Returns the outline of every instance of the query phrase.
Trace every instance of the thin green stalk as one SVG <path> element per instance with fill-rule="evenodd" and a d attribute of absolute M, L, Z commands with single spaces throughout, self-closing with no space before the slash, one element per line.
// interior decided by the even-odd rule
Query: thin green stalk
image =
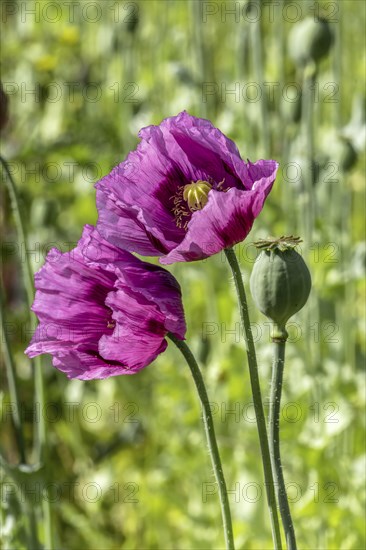
<path fill-rule="evenodd" d="M 234 542 L 229 502 L 228 500 L 227 489 L 216 439 L 214 425 L 208 396 L 202 375 L 196 360 L 187 344 L 183 341 L 177 339 L 173 334 L 169 334 L 168 336 L 181 352 L 185 359 L 191 371 L 197 390 L 202 407 L 203 415 L 203 421 L 214 473 L 218 486 L 226 546 L 227 550 L 234 550 Z"/>
<path fill-rule="evenodd" d="M 341 11 L 342 7 L 342 2 L 336 0 L 335 6 L 337 10 L 339 20 L 338 23 L 333 25 L 334 41 L 333 64 L 334 83 L 340 83 L 343 81 L 342 76 L 342 57 L 343 53 L 342 42 L 342 32 L 341 23 L 343 20 L 344 15 Z M 342 126 L 342 104 L 343 94 L 339 93 L 338 102 L 334 102 L 333 107 L 333 111 L 334 127 L 338 130 L 340 130 Z"/>
<path fill-rule="evenodd" d="M 278 41 L 277 43 L 279 58 L 278 66 L 281 96 L 282 97 L 283 90 L 286 83 L 286 56 L 287 58 L 286 49 L 286 36 L 285 21 L 284 17 L 278 17 L 277 29 Z M 281 0 L 278 7 L 279 13 L 283 14 L 285 9 L 286 0 Z"/>
<path fill-rule="evenodd" d="M 27 304 L 30 317 L 31 315 L 31 307 L 34 298 L 33 273 L 28 254 L 27 253 L 27 242 L 26 233 L 21 214 L 17 189 L 6 160 L 0 155 L 0 161 L 3 166 L 6 175 L 5 179 L 10 197 L 18 236 L 18 242 L 25 247 L 25 261 L 22 270 L 27 299 Z M 34 377 L 36 401 L 39 403 L 41 411 L 44 411 L 44 395 L 43 380 L 40 357 L 34 358 Z M 42 413 L 39 420 L 36 424 L 37 433 L 36 442 L 37 455 L 36 462 L 42 462 L 45 448 L 45 421 Z"/>
<path fill-rule="evenodd" d="M 23 429 L 21 421 L 20 405 L 18 393 L 16 371 L 6 327 L 5 321 L 4 302 L 2 289 L 1 288 L 0 297 L 0 315 L 1 319 L 2 335 L 5 351 L 5 361 L 8 384 L 12 408 L 11 409 L 17 444 L 20 457 L 20 463 L 26 464 L 25 444 L 24 441 Z"/>
<path fill-rule="evenodd" d="M 270 400 L 269 419 L 269 442 L 272 465 L 277 492 L 277 496 L 288 550 L 297 550 L 295 533 L 288 501 L 282 467 L 280 451 L 280 436 L 279 432 L 280 426 L 280 411 L 282 388 L 285 353 L 285 341 L 274 341 L 274 354 Z"/>
<path fill-rule="evenodd" d="M 52 522 L 51 511 L 51 507 L 48 501 L 48 496 L 49 495 L 45 494 L 42 506 L 44 519 L 44 539 L 45 543 L 44 546 L 44 550 L 54 550 L 53 539 Z"/>
<path fill-rule="evenodd" d="M 28 468 L 26 465 L 18 465 L 14 466 L 8 464 L 0 452 L 0 483 L 3 484 L 4 480 L 4 473 L 10 477 L 13 481 L 13 486 L 17 495 L 24 517 L 27 517 L 27 528 L 28 548 L 32 550 L 42 550 L 42 547 L 39 541 L 35 510 L 34 506 L 30 502 L 27 495 L 22 486 L 22 480 L 24 480 L 24 467 Z M 36 471 L 29 467 L 28 472 L 31 476 Z"/>
<path fill-rule="evenodd" d="M 6 177 L 4 178 L 6 183 L 11 201 L 15 223 L 18 235 L 18 241 L 25 246 L 26 242 L 26 234 L 19 206 L 19 199 L 15 183 L 11 174 L 7 161 L 0 155 L 0 161 L 5 171 Z M 34 296 L 33 283 L 33 275 L 28 254 L 25 254 L 25 267 L 22 271 L 29 309 L 32 304 Z"/>
<path fill-rule="evenodd" d="M 304 218 L 304 255 L 309 261 L 311 247 L 313 243 L 316 214 L 316 205 L 314 173 L 314 154 L 315 150 L 314 135 L 314 105 L 317 101 L 317 94 L 316 81 L 317 69 L 314 62 L 309 62 L 304 69 L 303 80 L 302 113 L 302 126 L 306 155 L 305 178 L 305 194 L 306 200 Z M 308 350 L 309 364 L 314 367 L 315 363 L 318 359 L 318 353 L 314 346 L 314 340 L 310 335 L 310 326 L 315 322 L 319 322 L 319 315 L 315 292 L 314 290 L 310 295 L 309 304 L 305 312 L 305 339 L 309 344 Z"/>
<path fill-rule="evenodd" d="M 250 379 L 257 424 L 257 428 L 259 437 L 267 496 L 274 546 L 276 550 L 282 550 L 282 545 L 277 510 L 273 476 L 271 462 L 264 411 L 262 402 L 261 393 L 255 349 L 251 328 L 245 291 L 239 264 L 233 248 L 225 249 L 225 253 L 233 275 L 237 292 L 240 312 L 243 328 L 250 375 Z"/>
<path fill-rule="evenodd" d="M 211 38 L 208 25 L 203 23 L 203 12 L 204 4 L 203 0 L 196 0 L 191 3 L 192 9 L 192 17 L 194 56 L 196 61 L 197 73 L 197 80 L 202 88 L 202 91 L 205 83 L 215 83 L 213 61 L 213 57 L 210 53 Z M 205 101 L 200 101 L 198 105 L 199 116 L 211 118 L 215 116 L 216 106 L 217 99 L 215 95 L 208 94 Z"/>
<path fill-rule="evenodd" d="M 128 31 L 123 38 L 124 44 L 121 48 L 122 52 L 122 63 L 120 64 L 121 74 L 121 82 L 125 82 L 122 93 L 123 95 L 126 89 L 126 96 L 122 102 L 118 103 L 122 110 L 121 117 L 125 120 L 131 120 L 133 117 L 133 109 L 135 100 L 135 94 L 139 89 L 136 83 L 136 69 L 138 65 L 136 61 L 136 45 L 135 41 L 137 29 L 134 32 Z M 121 141 L 124 145 L 125 150 L 133 149 L 135 146 L 135 136 L 133 136 L 131 131 L 126 132 L 126 128 L 121 127 L 120 132 Z M 132 94 L 130 98 L 130 93 Z"/>
<path fill-rule="evenodd" d="M 306 155 L 306 164 L 304 174 L 306 197 L 306 206 L 304 219 L 305 223 L 304 232 L 306 237 L 305 242 L 307 247 L 311 246 L 313 234 L 315 218 L 314 174 L 313 173 L 314 151 L 314 103 L 316 100 L 316 91 L 315 87 L 316 69 L 314 62 L 309 62 L 305 68 L 303 73 L 302 118 L 302 123 Z"/>
<path fill-rule="evenodd" d="M 264 72 L 264 61 L 263 44 L 261 28 L 261 17 L 255 19 L 251 24 L 252 36 L 252 43 L 253 65 L 256 81 L 262 91 L 259 104 L 260 108 L 261 130 L 260 134 L 262 139 L 262 153 L 265 159 L 270 157 L 270 128 L 269 123 L 270 117 L 269 117 L 266 93 L 263 93 L 265 79 Z M 259 9 L 261 9 L 260 1 L 256 0 Z"/>
<path fill-rule="evenodd" d="M 27 510 L 27 513 L 29 521 L 29 530 L 30 536 L 31 550 L 42 550 L 42 546 L 39 541 L 38 534 L 37 523 L 36 510 L 34 506 L 30 502 L 26 502 L 25 506 Z"/>
<path fill-rule="evenodd" d="M 39 418 L 35 425 L 36 434 L 35 441 L 35 445 L 36 453 L 35 462 L 45 463 L 46 441 L 46 430 L 45 421 L 43 413 L 44 409 L 44 388 L 41 361 L 39 357 L 33 359 L 34 371 L 35 401 L 39 404 L 41 413 Z M 0 162 L 4 169 L 5 173 L 5 179 L 11 201 L 18 237 L 18 242 L 23 245 L 27 250 L 27 241 L 25 227 L 22 219 L 17 190 L 15 182 L 9 169 L 7 161 L 0 155 Z M 33 277 L 33 273 L 29 257 L 26 249 L 25 256 L 25 260 L 22 271 L 28 306 L 29 316 L 31 319 L 31 307 L 34 298 Z M 44 498 L 43 504 L 45 535 L 45 545 L 48 550 L 53 550 L 50 506 L 48 498 Z"/>

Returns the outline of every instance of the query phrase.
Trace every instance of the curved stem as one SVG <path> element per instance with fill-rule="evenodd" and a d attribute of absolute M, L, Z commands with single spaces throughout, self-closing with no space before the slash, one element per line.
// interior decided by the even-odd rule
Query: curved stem
<path fill-rule="evenodd" d="M 296 550 L 297 548 L 294 528 L 290 511 L 283 474 L 280 451 L 280 437 L 279 433 L 281 397 L 285 354 L 285 341 L 274 341 L 274 354 L 270 400 L 269 419 L 269 441 L 272 465 L 276 484 L 278 501 L 288 550 Z"/>
<path fill-rule="evenodd" d="M 26 251 L 25 256 L 25 260 L 22 271 L 26 292 L 28 309 L 31 317 L 31 308 L 34 298 L 33 273 L 27 250 L 27 240 L 25 227 L 23 221 L 19 204 L 19 199 L 16 184 L 13 178 L 7 162 L 1 155 L 0 160 L 6 175 L 5 179 L 11 201 L 18 237 L 19 244 L 25 247 Z M 34 358 L 34 377 L 36 401 L 39 403 L 40 409 L 43 412 L 44 402 L 44 389 L 40 357 Z M 44 461 L 45 443 L 45 421 L 41 413 L 39 421 L 36 425 L 36 439 L 37 461 Z"/>
<path fill-rule="evenodd" d="M 2 336 L 4 344 L 6 370 L 10 397 L 11 399 L 11 412 L 15 431 L 15 435 L 17 443 L 20 459 L 20 463 L 26 464 L 26 456 L 22 422 L 21 421 L 21 408 L 19 399 L 15 366 L 8 335 L 6 328 L 3 294 L 2 289 L 2 278 L 0 275 L 0 281 L 1 285 L 0 290 L 0 313 Z"/>
<path fill-rule="evenodd" d="M 230 509 L 227 492 L 226 484 L 223 472 L 219 451 L 216 440 L 214 425 L 208 396 L 202 375 L 196 360 L 187 344 L 183 341 L 179 340 L 172 334 L 168 334 L 168 336 L 181 352 L 185 359 L 191 371 L 197 390 L 202 407 L 203 413 L 203 421 L 214 473 L 218 486 L 223 522 L 226 547 L 229 550 L 234 550 L 234 542 L 232 526 Z"/>
<path fill-rule="evenodd" d="M 0 158 L 0 162 L 4 169 L 6 175 L 5 179 L 7 186 L 13 211 L 15 223 L 17 231 L 19 243 L 25 247 L 26 245 L 26 234 L 24 225 L 19 206 L 19 199 L 17 189 L 7 162 L 1 155 Z M 28 253 L 25 253 L 25 267 L 22 271 L 27 298 L 28 306 L 30 308 L 33 302 L 34 297 L 33 282 L 33 275 Z"/>
<path fill-rule="evenodd" d="M 31 318 L 31 307 L 34 298 L 33 273 L 27 250 L 27 236 L 20 209 L 17 187 L 10 170 L 7 162 L 0 154 L 0 162 L 4 169 L 5 173 L 5 180 L 10 198 L 19 242 L 26 249 L 25 260 L 22 271 L 26 293 L 28 309 Z M 45 419 L 43 414 L 44 406 L 44 387 L 41 362 L 40 357 L 33 358 L 34 372 L 35 402 L 38 403 L 41 411 L 40 417 L 35 424 L 35 438 L 36 462 L 45 463 L 46 445 L 46 428 Z M 45 545 L 48 550 L 53 549 L 50 503 L 46 497 L 43 501 L 45 536 Z"/>
<path fill-rule="evenodd" d="M 243 325 L 246 349 L 249 368 L 252 393 L 261 451 L 265 482 L 274 546 L 276 550 L 281 550 L 282 546 L 275 494 L 273 477 L 264 411 L 262 401 L 257 362 L 253 338 L 251 330 L 245 291 L 239 264 L 234 250 L 231 248 L 225 250 L 226 257 L 231 268 L 233 275 L 237 292 L 242 323 Z"/>
<path fill-rule="evenodd" d="M 21 469 L 23 465 L 12 466 L 7 463 L 0 451 L 0 466 L 4 471 L 13 481 L 13 486 L 24 515 L 28 520 L 27 533 L 28 543 L 28 547 L 33 550 L 42 550 L 42 547 L 38 539 L 38 534 L 35 505 L 28 500 L 27 492 L 24 489 L 25 484 L 20 481 L 19 474 L 24 473 Z M 28 468 L 28 473 L 31 475 L 39 470 L 37 466 L 33 471 L 33 467 Z M 3 481 L 3 476 L 1 476 L 1 480 Z"/>

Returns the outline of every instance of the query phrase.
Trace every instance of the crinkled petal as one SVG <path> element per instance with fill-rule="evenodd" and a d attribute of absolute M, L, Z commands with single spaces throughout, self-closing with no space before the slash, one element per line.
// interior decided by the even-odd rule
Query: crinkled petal
<path fill-rule="evenodd" d="M 153 265 L 145 264 L 146 268 L 127 267 L 118 279 L 116 286 L 126 290 L 133 289 L 134 294 L 138 293 L 144 297 L 148 303 L 156 305 L 164 317 L 164 325 L 167 331 L 171 332 L 179 338 L 184 339 L 186 331 L 186 327 L 180 287 L 175 278 L 167 271 Z"/>
<path fill-rule="evenodd" d="M 183 241 L 167 255 L 160 259 L 161 264 L 169 264 L 180 261 L 195 261 L 208 257 L 245 239 L 252 227 L 254 220 L 261 210 L 274 181 L 277 168 L 268 177 L 264 177 L 254 184 L 251 191 L 243 191 L 233 188 L 226 192 L 209 191 L 208 202 L 203 209 L 194 213 L 188 226 L 187 233 Z"/>
<path fill-rule="evenodd" d="M 105 304 L 105 299 L 108 293 L 114 286 L 116 275 L 103 269 L 92 269 L 86 265 L 81 250 L 93 228 L 87 226 L 77 248 L 68 253 L 62 254 L 56 249 L 52 249 L 47 256 L 45 264 L 35 275 L 36 294 L 32 309 L 36 314 L 40 323 L 26 352 L 36 354 L 56 351 L 58 341 L 60 349 L 69 348 L 71 343 L 78 344 L 92 340 L 97 341 L 107 328 L 108 319 L 112 316 Z"/>
<path fill-rule="evenodd" d="M 61 351 L 67 351 L 75 347 L 75 338 L 73 334 L 70 334 L 70 329 L 59 324 L 41 322 L 36 329 L 31 341 L 25 352 L 31 358 L 44 353 L 55 354 Z M 81 341 L 78 337 L 77 342 Z"/>
<path fill-rule="evenodd" d="M 159 198 L 159 190 L 161 186 L 169 195 L 174 195 L 179 184 L 185 184 L 186 180 L 177 169 L 173 160 L 167 153 L 162 139 L 155 148 L 143 140 L 138 146 L 136 151 L 131 152 L 125 160 L 97 183 L 97 206 L 99 215 L 97 226 L 101 234 L 117 246 L 146 255 L 156 255 L 166 252 L 178 243 L 182 235 L 182 231 L 176 226 L 171 209 Z"/>
<path fill-rule="evenodd" d="M 113 195 L 109 194 L 105 187 L 100 187 L 97 191 L 97 202 L 98 216 L 97 229 L 104 238 L 116 246 L 131 251 L 144 255 L 153 256 L 165 253 L 168 249 L 162 237 L 161 241 L 154 233 L 154 224 L 146 225 L 138 219 L 142 216 L 143 210 L 137 206 L 130 207 L 114 199 Z"/>
<path fill-rule="evenodd" d="M 137 371 L 151 363 L 160 353 L 166 349 L 167 344 L 165 340 L 166 330 L 164 326 L 164 317 L 156 306 L 147 307 L 146 300 L 142 297 L 132 296 L 121 290 L 109 293 L 106 302 L 113 311 L 113 318 L 116 322 L 116 326 L 112 335 L 102 337 L 99 342 L 99 353 L 106 360 L 112 360 L 119 361 L 126 365 L 132 370 Z"/>
<path fill-rule="evenodd" d="M 274 183 L 279 165 L 275 160 L 265 160 L 261 159 L 253 163 L 249 161 L 246 163 L 241 163 L 240 167 L 238 171 L 242 180 L 245 184 L 245 187 L 249 190 L 260 189 L 264 190 L 268 195 Z M 263 205 L 262 204 L 256 215 L 258 215 Z"/>
<path fill-rule="evenodd" d="M 83 380 L 102 379 L 113 376 L 128 374 L 135 374 L 130 369 L 119 362 L 115 364 L 106 361 L 101 358 L 97 351 L 92 353 L 90 350 L 85 350 L 77 348 L 73 348 L 68 351 L 64 351 L 58 354 L 53 357 L 53 365 L 59 370 L 63 372 L 70 378 L 77 378 Z"/>
<path fill-rule="evenodd" d="M 208 120 L 195 117 L 184 111 L 178 115 L 163 120 L 159 126 L 150 126 L 142 129 L 139 133 L 139 137 L 146 141 L 151 149 L 156 150 L 164 146 L 167 156 L 174 160 L 188 180 L 193 179 L 206 179 L 210 176 L 218 182 L 225 179 L 227 185 L 243 188 L 236 172 L 236 162 L 243 163 L 239 152 L 234 142 L 228 138 Z"/>
<path fill-rule="evenodd" d="M 121 289 L 130 294 L 140 293 L 146 300 L 147 309 L 151 303 L 156 305 L 165 318 L 165 328 L 183 340 L 186 329 L 180 286 L 174 277 L 166 270 L 158 266 L 142 261 L 128 252 L 120 250 L 109 244 L 95 232 L 85 241 L 84 252 L 85 261 L 92 266 L 102 266 L 107 270 L 111 270 L 116 276 L 115 287 Z"/>

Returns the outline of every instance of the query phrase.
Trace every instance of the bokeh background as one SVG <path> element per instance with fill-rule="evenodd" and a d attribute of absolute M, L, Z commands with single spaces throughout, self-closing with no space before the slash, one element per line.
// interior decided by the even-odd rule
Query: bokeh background
<path fill-rule="evenodd" d="M 49 355 L 34 363 L 23 354 L 37 321 L 29 316 L 24 273 L 28 260 L 34 272 L 39 269 L 52 245 L 65 252 L 77 243 L 84 223 L 96 223 L 94 183 L 136 147 L 138 129 L 184 110 L 209 119 L 236 142 L 244 159 L 275 158 L 281 165 L 276 184 L 247 241 L 236 247 L 247 282 L 257 253 L 251 243 L 262 236 L 296 234 L 305 239 L 301 249 L 312 271 L 313 289 L 309 303 L 290 325 L 281 423 L 283 463 L 300 549 L 365 549 L 364 513 L 365 501 L 365 377 L 365 231 L 365 3 L 358 0 L 323 2 L 217 2 L 166 0 L 41 2 L 6 0 L 1 3 L 2 31 L 1 73 L 9 110 L 1 151 L 16 186 L 26 237 L 21 236 L 9 193 L 9 180 L 3 167 L 1 194 L 3 319 L 1 388 L 2 420 L 1 454 L 2 458 L 1 535 L 3 549 L 50 548 L 50 523 L 54 549 L 216 549 L 224 546 L 218 500 L 200 417 L 200 410 L 189 370 L 173 348 L 136 376 L 85 382 L 68 379 L 52 367 Z M 210 396 L 230 497 L 237 548 L 265 550 L 272 546 L 244 347 L 232 281 L 223 254 L 202 262 L 170 267 L 183 289 L 189 342 L 199 358 Z M 268 398 L 272 351 L 266 321 L 255 309 L 249 297 L 264 400 Z M 21 456 L 12 419 L 13 391 L 9 375 L 8 347 L 13 355 L 26 455 Z M 48 441 L 42 450 L 43 427 Z"/>

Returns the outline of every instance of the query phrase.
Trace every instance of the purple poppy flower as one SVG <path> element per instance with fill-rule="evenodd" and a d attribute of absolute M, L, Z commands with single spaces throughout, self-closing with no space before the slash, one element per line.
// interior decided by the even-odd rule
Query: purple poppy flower
<path fill-rule="evenodd" d="M 53 357 L 53 365 L 70 377 L 87 380 L 125 374 L 133 374 L 149 364 L 167 348 L 166 334 L 170 332 L 180 339 L 184 339 L 186 329 L 179 285 L 173 276 L 162 268 L 143 262 L 128 252 L 116 248 L 102 239 L 98 232 L 91 226 L 85 226 L 82 237 L 75 249 L 63 254 L 56 249 L 50 250 L 45 264 L 35 276 L 36 296 L 32 308 L 39 318 L 40 323 L 26 352 L 30 357 L 49 352 Z"/>
<path fill-rule="evenodd" d="M 103 237 L 118 247 L 145 255 L 161 255 L 161 263 L 168 264 L 178 261 L 191 261 L 203 259 L 243 240 L 248 234 L 255 219 L 259 214 L 275 180 L 278 164 L 271 159 L 245 163 L 241 158 L 236 145 L 206 120 L 194 117 L 183 111 L 178 116 L 166 119 L 158 126 L 150 126 L 141 130 L 139 134 L 141 141 L 136 150 L 128 155 L 127 159 L 96 184 L 99 217 L 97 228 Z"/>

